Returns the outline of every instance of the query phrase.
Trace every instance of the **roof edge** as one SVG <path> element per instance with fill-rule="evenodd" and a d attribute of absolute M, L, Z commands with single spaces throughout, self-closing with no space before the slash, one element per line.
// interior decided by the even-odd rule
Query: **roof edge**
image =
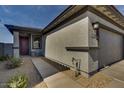
<path fill-rule="evenodd" d="M 67 12 L 68 14 L 68 10 L 69 11 L 75 7 L 77 5 L 72 5 L 67 8 L 54 19 L 53 20 L 53 21 L 48 24 L 43 30 L 43 34 L 44 33 L 50 32 L 46 30 L 49 30 L 50 26 L 55 22 L 58 20 L 59 20 L 59 18 L 63 17 Z M 124 19 L 124 17 L 120 11 L 118 10 L 117 9 L 114 5 L 105 5 L 107 6 L 114 12 L 118 14 L 120 17 Z M 117 26 L 123 29 L 124 29 L 124 27 L 120 25 L 121 24 L 115 23 L 118 24 Z M 87 6 L 90 8 L 92 6 L 88 5 L 84 5 Z M 88 10 L 89 12 L 89 9 Z"/>
<path fill-rule="evenodd" d="M 52 24 L 62 16 L 66 13 L 71 9 L 75 7 L 77 5 L 72 5 L 68 6 L 65 10 L 62 11 L 64 12 L 62 12 L 55 18 L 43 29 L 43 34 L 45 29 L 46 30 L 51 24 Z"/>
<path fill-rule="evenodd" d="M 14 30 L 17 31 L 28 31 L 35 32 L 36 30 L 36 33 L 39 32 L 43 31 L 41 30 L 43 29 L 36 28 L 26 27 L 22 26 L 18 26 L 6 24 L 3 25 L 9 30 L 12 35 Z"/>

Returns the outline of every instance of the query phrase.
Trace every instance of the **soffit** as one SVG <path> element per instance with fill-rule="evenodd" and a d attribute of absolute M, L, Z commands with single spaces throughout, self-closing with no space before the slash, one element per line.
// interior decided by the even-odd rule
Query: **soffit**
<path fill-rule="evenodd" d="M 92 5 L 94 6 L 90 6 L 97 10 L 101 13 L 103 14 L 118 24 L 123 27 L 124 27 L 124 17 L 117 9 L 116 10 L 114 6 L 102 5 Z"/>
<path fill-rule="evenodd" d="M 78 11 L 79 11 L 85 6 L 83 5 L 75 6 L 77 5 L 71 7 L 63 13 L 61 14 L 56 18 L 49 24 L 48 25 L 45 29 L 44 27 L 44 32 L 46 32 L 52 28 L 53 27 L 65 20 L 74 14 Z"/>

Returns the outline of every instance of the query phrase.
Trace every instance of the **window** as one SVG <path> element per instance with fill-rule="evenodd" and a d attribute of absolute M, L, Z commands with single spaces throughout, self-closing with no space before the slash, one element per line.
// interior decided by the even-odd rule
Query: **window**
<path fill-rule="evenodd" d="M 41 45 L 40 46 L 41 36 L 37 35 L 33 35 L 32 38 L 32 48 L 37 49 L 39 49 Z"/>

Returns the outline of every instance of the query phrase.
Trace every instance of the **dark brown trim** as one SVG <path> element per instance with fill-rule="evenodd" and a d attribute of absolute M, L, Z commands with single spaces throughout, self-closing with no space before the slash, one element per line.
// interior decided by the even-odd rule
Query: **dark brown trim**
<path fill-rule="evenodd" d="M 105 15 L 97 10 L 91 6 L 87 6 L 89 5 L 85 6 L 80 10 L 75 13 L 71 16 L 67 18 L 66 19 L 55 26 L 51 27 L 50 29 L 46 30 L 49 25 L 43 30 L 43 34 L 46 34 L 59 27 L 73 19 L 85 12 L 88 11 L 89 11 L 95 14 L 103 19 L 104 19 L 114 25 L 122 29 L 124 29 L 124 27 L 120 25 L 111 19 L 109 18 Z M 60 16 L 59 14 L 59 17 L 51 23 L 50 24 L 50 25 L 56 21 L 56 20 L 60 18 L 61 15 L 62 18 L 62 13 Z M 108 7 L 109 9 L 114 6 L 109 6 L 111 7 Z M 118 13 L 116 10 L 118 9 L 115 10 L 113 7 L 113 9 Z M 65 9 L 66 13 L 70 10 L 68 10 L 67 12 Z M 71 5 L 70 7 L 72 7 Z M 111 8 L 111 10 L 112 10 L 112 9 Z M 97 20 L 96 19 L 96 21 L 97 21 Z"/>
<path fill-rule="evenodd" d="M 13 30 L 12 35 L 13 33 L 13 32 L 26 33 L 39 34 L 41 34 L 41 32 L 33 31 L 21 30 Z"/>
<path fill-rule="evenodd" d="M 66 66 L 70 68 L 74 68 L 75 67 L 71 66 L 59 61 L 46 57 L 45 58 L 55 62 L 59 64 L 65 65 Z M 90 74 L 87 72 L 82 70 L 78 70 L 86 74 Z"/>
<path fill-rule="evenodd" d="M 61 22 L 55 26 L 51 28 L 47 31 L 43 31 L 43 34 L 46 34 L 55 29 L 59 27 L 73 19 L 77 17 L 88 10 L 88 6 L 84 6 L 83 8 L 72 15 L 64 20 L 64 21 Z"/>
<path fill-rule="evenodd" d="M 14 31 L 19 32 L 26 32 L 35 33 L 39 33 L 40 34 L 42 30 L 42 29 L 35 28 L 27 27 L 18 26 L 12 25 L 4 24 L 7 29 L 13 34 Z"/>
<path fill-rule="evenodd" d="M 122 43 L 123 50 L 122 48 L 123 54 L 123 60 L 124 58 L 124 35 L 123 38 L 123 45 Z"/>
<path fill-rule="evenodd" d="M 74 68 L 75 67 L 71 66 L 59 61 L 46 57 L 45 58 L 47 59 L 57 63 L 60 64 L 64 65 L 70 68 Z M 90 76 L 91 76 L 99 71 L 99 69 L 96 70 L 91 72 L 87 72 L 82 70 L 78 70 L 84 73 L 89 75 Z"/>
<path fill-rule="evenodd" d="M 52 24 L 64 15 L 73 8 L 76 6 L 71 5 L 68 7 L 59 15 L 51 22 L 43 29 L 43 31 L 44 29 L 43 34 L 45 30 L 49 28 Z"/>
<path fill-rule="evenodd" d="M 67 51 L 76 51 L 83 52 L 87 52 L 91 49 L 98 49 L 100 47 L 65 47 Z"/>
<path fill-rule="evenodd" d="M 123 18 L 124 21 L 124 15 L 122 15 L 122 14 L 118 9 L 113 6 L 115 5 L 110 5 L 110 6 L 114 11 L 118 13 L 119 16 Z"/>

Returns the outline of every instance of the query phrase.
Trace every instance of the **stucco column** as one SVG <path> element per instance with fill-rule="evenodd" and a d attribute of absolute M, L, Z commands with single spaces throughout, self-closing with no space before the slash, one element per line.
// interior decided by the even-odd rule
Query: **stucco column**
<path fill-rule="evenodd" d="M 41 43 L 42 47 L 42 51 L 44 58 L 45 56 L 45 49 L 46 39 L 46 35 L 42 35 L 42 45 Z"/>
<path fill-rule="evenodd" d="M 99 44 L 98 40 L 97 33 L 93 28 L 92 22 L 93 23 L 89 18 L 89 24 L 88 22 L 89 26 L 88 29 L 89 27 L 89 37 L 88 35 L 89 41 L 89 52 L 88 63 L 88 67 L 89 69 L 88 70 L 89 74 L 92 74 L 98 70 L 98 56 Z"/>
<path fill-rule="evenodd" d="M 14 55 L 13 53 L 14 57 L 18 58 L 19 56 L 20 58 L 19 51 L 19 32 L 13 32 L 13 34 L 14 38 L 13 36 L 14 42 L 13 47 L 13 51 Z"/>

